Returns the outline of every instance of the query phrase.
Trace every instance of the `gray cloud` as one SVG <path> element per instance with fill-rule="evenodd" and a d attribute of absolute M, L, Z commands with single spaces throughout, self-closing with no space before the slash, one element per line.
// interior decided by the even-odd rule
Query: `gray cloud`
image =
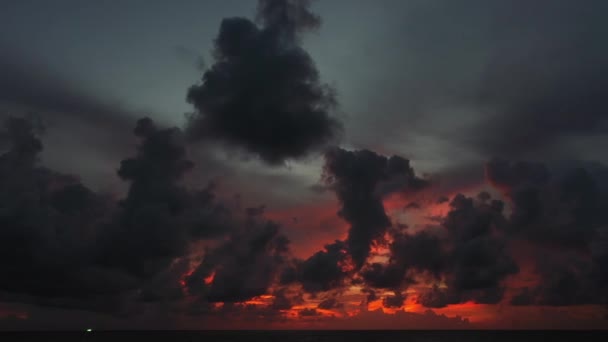
<path fill-rule="evenodd" d="M 319 74 L 311 57 L 300 45 L 300 33 L 319 26 L 320 18 L 309 10 L 308 1 L 277 0 L 261 0 L 258 5 L 258 20 L 261 26 L 245 18 L 228 18 L 223 20 L 215 44 L 215 63 L 204 73 L 201 84 L 192 86 L 188 91 L 187 98 L 198 111 L 189 117 L 187 133 L 195 140 L 218 140 L 243 149 L 271 164 L 280 164 L 286 160 L 304 157 L 313 150 L 317 150 L 336 138 L 341 128 L 340 123 L 329 115 L 336 103 L 332 89 L 320 82 Z"/>

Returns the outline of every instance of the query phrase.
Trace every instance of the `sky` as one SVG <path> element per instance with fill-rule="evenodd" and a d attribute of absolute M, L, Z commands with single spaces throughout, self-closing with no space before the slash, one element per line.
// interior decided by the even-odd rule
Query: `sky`
<path fill-rule="evenodd" d="M 604 101 L 608 82 L 606 2 L 563 0 L 516 1 L 448 0 L 270 0 L 144 1 L 8 0 L 0 6 L 0 329 L 36 330 L 59 329 L 501 329 L 605 328 L 608 324 L 608 196 L 608 123 Z"/>

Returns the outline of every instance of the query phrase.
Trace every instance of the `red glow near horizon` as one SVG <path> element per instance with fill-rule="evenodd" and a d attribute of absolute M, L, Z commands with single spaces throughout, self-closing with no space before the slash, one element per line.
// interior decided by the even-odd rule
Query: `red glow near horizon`
<path fill-rule="evenodd" d="M 313 300 L 309 299 L 302 304 L 296 305 L 287 310 L 281 310 L 281 315 L 292 322 L 314 320 L 325 317 L 344 318 L 356 316 L 361 313 L 361 303 L 364 299 L 365 295 L 361 294 L 358 299 L 343 301 L 344 307 L 339 309 L 326 310 L 318 308 L 320 299 Z M 488 323 L 494 321 L 497 316 L 496 305 L 490 305 L 478 304 L 471 302 L 454 304 L 441 308 L 431 310 L 438 315 L 444 315 L 448 317 L 453 317 L 457 316 L 466 318 L 472 323 Z M 417 303 L 417 294 L 415 290 L 411 290 L 403 306 L 396 308 L 390 307 L 386 307 L 383 302 L 383 298 L 388 295 L 393 295 L 392 291 L 378 294 L 380 298 L 371 302 L 364 306 L 364 310 L 369 311 L 374 311 L 381 310 L 384 314 L 393 315 L 399 312 L 426 313 L 429 309 Z M 273 295 L 268 294 L 255 297 L 239 304 L 262 307 L 269 307 L 272 303 L 274 299 Z M 309 316 L 304 316 L 300 314 L 305 310 L 314 310 L 315 315 Z M 216 307 L 221 307 L 224 303 L 216 303 Z"/>
<path fill-rule="evenodd" d="M 409 287 L 403 307 L 391 308 L 384 305 L 384 297 L 393 295 L 392 291 L 378 292 L 378 299 L 364 305 L 367 294 L 361 292 L 361 288 L 356 286 L 344 289 L 336 299 L 344 306 L 330 310 L 319 309 L 318 305 L 323 299 L 304 295 L 304 302 L 277 313 L 285 319 L 274 323 L 264 322 L 273 328 L 302 329 L 321 327 L 327 322 L 333 322 L 337 319 L 346 320 L 370 312 L 379 312 L 390 317 L 397 317 L 402 313 L 420 314 L 421 316 L 432 310 L 436 315 L 466 318 L 470 323 L 490 327 L 508 327 L 511 321 L 500 321 L 506 311 L 514 315 L 513 321 L 518 321 L 515 312 L 536 317 L 538 307 L 512 308 L 506 305 L 517 289 L 525 286 L 532 287 L 538 284 L 539 279 L 535 273 L 533 262 L 527 250 L 533 247 L 514 245 L 517 250 L 513 251 L 521 270 L 519 274 L 513 275 L 506 279 L 505 284 L 508 290 L 502 303 L 497 305 L 477 304 L 473 302 L 454 304 L 441 308 L 428 309 L 417 302 L 418 296 L 432 285 L 423 283 Z M 293 255 L 303 260 L 317 252 L 323 250 L 325 245 L 337 239 L 346 239 L 350 225 L 337 215 L 340 205 L 338 201 L 331 201 L 312 205 L 267 211 L 264 216 L 291 229 Z M 395 222 L 407 223 L 414 231 L 438 224 L 437 218 L 445 217 L 450 209 L 449 202 L 437 203 L 437 198 L 428 194 L 418 194 L 414 196 L 407 196 L 403 194 L 393 194 L 383 200 L 385 211 Z M 269 293 L 235 304 L 244 307 L 270 308 L 275 300 L 274 296 Z M 389 252 L 387 244 L 377 243 L 370 247 L 370 262 L 386 262 L 386 257 L 381 256 Z M 448 198 L 452 198 L 459 192 L 471 197 L 481 190 L 482 184 L 450 192 Z M 590 314 L 594 310 L 587 308 L 572 308 L 581 315 Z M 405 206 L 412 201 L 419 203 L 421 208 L 404 210 Z M 202 281 L 209 286 L 213 281 L 215 273 L 211 274 Z M 352 263 L 347 262 L 342 266 L 345 271 L 354 271 Z M 213 307 L 220 312 L 225 303 L 214 303 Z M 183 279 L 192 274 L 191 270 Z M 391 242 L 387 235 L 386 242 Z"/>

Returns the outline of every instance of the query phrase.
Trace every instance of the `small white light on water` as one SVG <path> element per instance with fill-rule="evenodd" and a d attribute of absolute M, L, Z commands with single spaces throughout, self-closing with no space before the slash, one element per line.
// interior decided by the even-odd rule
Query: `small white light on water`
<path fill-rule="evenodd" d="M 92 330 L 93 329 L 90 328 L 86 329 L 86 332 L 92 332 Z"/>

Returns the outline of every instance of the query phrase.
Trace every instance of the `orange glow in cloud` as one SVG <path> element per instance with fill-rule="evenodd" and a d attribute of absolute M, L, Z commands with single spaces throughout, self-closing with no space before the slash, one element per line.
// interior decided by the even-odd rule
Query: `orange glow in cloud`
<path fill-rule="evenodd" d="M 520 272 L 507 278 L 505 284 L 508 290 L 502 303 L 497 305 L 477 304 L 471 302 L 449 305 L 443 308 L 429 309 L 416 302 L 419 294 L 430 286 L 424 282 L 410 287 L 405 304 L 399 308 L 384 307 L 383 298 L 394 295 L 392 291 L 377 291 L 379 299 L 365 304 L 367 294 L 361 292 L 361 287 L 353 286 L 341 293 L 338 299 L 344 306 L 338 309 L 326 310 L 317 308 L 322 298 L 313 299 L 306 296 L 304 302 L 279 313 L 285 319 L 273 324 L 271 328 L 285 328 L 296 329 L 317 328 L 326 322 L 338 319 L 346 320 L 355 317 L 362 317 L 371 312 L 377 312 L 380 321 L 385 317 L 394 318 L 404 314 L 426 314 L 430 310 L 437 315 L 465 318 L 476 326 L 506 328 L 525 321 L 525 316 L 536 317 L 538 322 L 543 322 L 542 313 L 560 311 L 554 308 L 545 308 L 543 312 L 539 307 L 512 307 L 507 304 L 518 288 L 535 286 L 539 280 L 534 271 L 534 264 L 528 253 L 535 246 L 513 245 L 510 254 L 514 256 L 520 267 Z M 337 215 L 340 205 L 338 200 L 278 210 L 269 210 L 264 214 L 267 218 L 282 224 L 286 229 L 291 240 L 294 256 L 304 259 L 323 249 L 324 245 L 332 242 L 337 239 L 345 239 L 350 225 Z M 445 217 L 450 209 L 449 202 L 437 203 L 437 194 L 423 192 L 413 196 L 396 193 L 382 200 L 386 213 L 395 222 L 408 224 L 414 231 L 425 227 L 429 224 L 437 224 L 436 218 Z M 271 306 L 275 298 L 268 293 L 238 304 L 267 308 Z M 376 244 L 371 247 L 370 262 L 386 262 L 388 258 L 380 256 L 389 253 L 387 245 Z M 461 188 L 446 195 L 451 199 L 459 193 L 474 197 L 482 188 L 483 184 Z M 577 316 L 583 317 L 598 313 L 598 308 L 572 308 Z M 422 208 L 403 210 L 412 201 L 418 202 Z M 214 277 L 214 273 L 204 279 L 205 284 L 211 284 Z M 342 266 L 344 270 L 353 271 L 351 263 L 347 262 Z M 309 316 L 301 315 L 304 310 L 313 314 Z M 224 304 L 216 302 L 215 307 L 219 308 Z"/>
<path fill-rule="evenodd" d="M 416 230 L 416 227 L 428 224 L 437 224 L 433 220 L 437 218 L 444 217 L 450 210 L 449 202 L 437 203 L 438 195 L 430 191 L 426 192 L 424 191 L 414 194 L 395 193 L 383 199 L 383 203 L 386 213 L 396 223 L 406 224 Z M 483 184 L 479 184 L 465 187 L 445 194 L 443 194 L 451 200 L 456 194 L 461 193 L 468 196 L 472 196 L 479 192 L 482 188 Z M 415 202 L 420 205 L 420 209 L 405 209 L 410 202 Z"/>
<path fill-rule="evenodd" d="M 306 304 L 294 306 L 286 312 L 287 317 L 297 320 L 318 319 L 321 317 L 342 317 L 346 314 L 336 310 L 330 310 L 317 308 L 317 303 L 306 303 Z M 315 310 L 317 315 L 307 317 L 300 314 L 305 309 L 311 310 Z"/>
<path fill-rule="evenodd" d="M 194 269 L 192 269 L 190 270 L 184 274 L 182 276 L 179 281 L 180 285 L 184 288 L 186 287 L 186 279 L 191 276 L 194 272 Z"/>
<path fill-rule="evenodd" d="M 466 318 L 472 323 L 485 323 L 495 321 L 497 314 L 496 305 L 478 304 L 471 302 L 465 302 L 467 303 L 452 304 L 442 308 L 437 308 L 431 309 L 437 314 L 444 315 L 450 317 L 460 316 L 461 317 Z M 423 313 L 430 309 L 416 303 L 410 303 L 407 311 L 419 313 Z"/>
<path fill-rule="evenodd" d="M 206 285 L 210 285 L 213 281 L 215 276 L 215 271 L 213 271 L 208 277 L 204 278 L 204 282 Z"/>
<path fill-rule="evenodd" d="M 403 311 L 405 307 L 393 308 L 389 307 L 385 307 L 382 299 L 379 299 L 368 303 L 367 310 L 370 311 L 382 310 L 385 314 L 394 314 L 398 311 Z"/>
<path fill-rule="evenodd" d="M 392 291 L 378 292 L 379 299 L 362 306 L 365 296 L 359 292 L 358 296 L 352 295 L 359 290 L 352 288 L 339 300 L 344 304 L 343 308 L 327 310 L 317 308 L 321 298 L 313 299 L 309 298 L 303 303 L 286 310 L 280 310 L 279 315 L 285 319 L 269 321 L 259 317 L 234 325 L 220 327 L 212 325 L 213 329 L 221 328 L 228 329 L 259 329 L 263 327 L 267 329 L 324 329 L 328 328 L 353 329 L 369 329 L 386 320 L 393 322 L 390 326 L 391 329 L 399 329 L 401 324 L 410 328 L 421 328 L 417 325 L 412 325 L 411 319 L 416 319 L 417 324 L 432 324 L 434 317 L 443 317 L 450 318 L 459 317 L 466 320 L 471 324 L 470 328 L 486 329 L 531 328 L 561 328 L 550 324 L 558 322 L 569 329 L 577 329 L 576 323 L 589 321 L 588 327 L 593 328 L 602 327 L 597 325 L 602 319 L 603 311 L 596 306 L 580 306 L 564 308 L 530 306 L 526 307 L 514 307 L 507 305 L 496 305 L 476 304 L 471 302 L 449 305 L 443 308 L 435 309 L 429 309 L 417 303 L 417 291 L 408 289 L 408 298 L 401 308 L 388 308 L 383 305 L 383 298 L 388 295 L 393 295 Z M 255 306 L 262 309 L 270 307 L 274 299 L 273 295 L 262 295 L 237 304 L 247 306 Z M 380 321 L 372 322 L 365 326 L 360 326 L 359 318 L 365 320 L 369 315 Z M 214 307 L 218 311 L 224 303 L 215 303 Z M 310 311 L 313 315 L 301 315 L 304 310 Z M 432 328 L 440 329 L 445 327 L 439 325 Z M 221 324 L 226 324 L 225 318 L 222 318 Z M 428 312 L 434 312 L 430 317 Z M 345 297 L 351 298 L 345 301 Z"/>
<path fill-rule="evenodd" d="M 185 290 L 186 286 L 186 279 L 192 275 L 194 273 L 195 269 L 194 268 L 183 274 L 179 281 L 180 284 Z M 215 271 L 213 271 L 210 275 L 203 279 L 203 283 L 206 285 L 210 285 L 213 281 L 215 276 Z"/>
<path fill-rule="evenodd" d="M 459 316 L 467 319 L 472 323 L 485 323 L 495 321 L 497 314 L 495 305 L 488 305 L 476 304 L 472 302 L 466 302 L 468 303 L 455 304 L 449 305 L 443 308 L 435 308 L 431 310 L 439 315 L 444 315 L 448 317 L 452 317 Z M 383 313 L 392 315 L 402 311 L 422 314 L 428 311 L 430 309 L 417 303 L 417 295 L 409 295 L 403 306 L 399 308 L 393 308 L 385 307 L 382 299 L 386 295 L 392 295 L 392 293 L 388 293 L 380 295 L 380 299 L 368 303 L 367 308 L 368 311 L 374 311 L 381 310 Z"/>
<path fill-rule="evenodd" d="M 265 306 L 271 304 L 274 297 L 273 295 L 263 295 L 255 297 L 247 301 L 243 302 L 243 304 L 250 305 L 261 305 Z"/>

